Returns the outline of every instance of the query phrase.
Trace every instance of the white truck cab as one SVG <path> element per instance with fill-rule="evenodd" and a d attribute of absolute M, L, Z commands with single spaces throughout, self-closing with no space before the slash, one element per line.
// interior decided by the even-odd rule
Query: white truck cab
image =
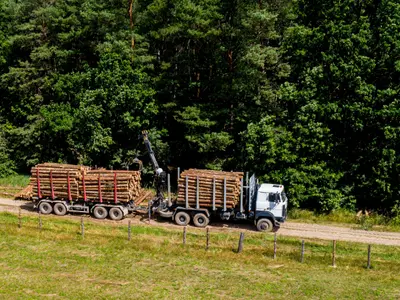
<path fill-rule="evenodd" d="M 284 186 L 276 184 L 261 184 L 258 190 L 257 195 L 256 208 L 256 212 L 260 212 L 267 211 L 271 212 L 278 221 L 282 221 L 286 217 L 287 203 L 287 198 L 284 192 Z"/>
<path fill-rule="evenodd" d="M 284 191 L 284 186 L 280 184 L 268 184 L 264 183 L 259 185 L 257 184 L 254 192 L 255 196 L 253 201 L 254 217 L 254 222 L 258 230 L 263 231 L 269 231 L 271 227 L 278 228 L 280 224 L 286 220 L 288 199 Z"/>

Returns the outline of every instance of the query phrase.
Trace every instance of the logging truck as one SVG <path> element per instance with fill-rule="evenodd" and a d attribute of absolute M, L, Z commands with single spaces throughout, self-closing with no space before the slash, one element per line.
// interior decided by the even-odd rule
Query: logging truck
<path fill-rule="evenodd" d="M 254 175 L 249 178 L 246 174 L 246 185 L 244 185 L 243 172 L 228 172 L 190 169 L 180 174 L 178 169 L 178 194 L 177 199 L 172 200 L 170 190 L 170 178 L 159 166 L 145 130 L 142 135 L 154 169 L 157 195 L 149 204 L 149 211 L 162 217 L 173 220 L 177 225 L 186 226 L 192 221 L 195 227 L 206 227 L 212 218 L 223 220 L 247 220 L 253 222 L 257 230 L 266 232 L 279 229 L 281 223 L 286 221 L 288 200 L 284 190 L 284 186 L 280 184 L 260 184 Z M 168 197 L 164 199 L 165 184 L 167 180 Z"/>
<path fill-rule="evenodd" d="M 190 169 L 180 174 L 178 167 L 178 191 L 176 199 L 172 199 L 170 189 L 170 179 L 159 165 L 157 161 L 146 131 L 142 131 L 142 137 L 150 158 L 154 170 L 156 195 L 147 205 L 148 213 L 171 219 L 178 225 L 185 226 L 192 222 L 197 227 L 206 227 L 212 218 L 223 220 L 247 220 L 253 222 L 259 231 L 271 231 L 278 228 L 286 220 L 288 200 L 284 190 L 284 186 L 280 184 L 259 184 L 254 175 L 249 178 L 247 174 L 244 182 L 244 172 L 230 172 Z M 140 171 L 110 170 L 101 169 L 92 171 L 89 167 L 63 164 L 44 163 L 31 168 L 31 183 L 35 205 L 42 214 L 49 214 L 64 215 L 69 212 L 90 214 L 99 219 L 109 218 L 113 220 L 121 220 L 132 211 L 141 212 L 140 202 L 146 198 L 140 185 L 141 177 Z M 168 197 L 164 197 L 168 187 Z"/>

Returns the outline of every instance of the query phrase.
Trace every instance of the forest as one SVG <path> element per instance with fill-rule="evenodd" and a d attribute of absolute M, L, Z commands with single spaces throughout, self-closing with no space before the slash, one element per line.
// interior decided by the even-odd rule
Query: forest
<path fill-rule="evenodd" d="M 35 164 L 49 161 L 118 168 L 129 168 L 136 157 L 144 161 L 147 173 L 151 172 L 143 142 L 139 137 L 141 130 L 147 130 L 160 164 L 172 172 L 178 167 L 185 169 L 190 167 L 254 172 L 263 182 L 283 183 L 289 192 L 290 206 L 327 212 L 338 209 L 369 209 L 390 215 L 400 215 L 400 2 L 391 0 L 145 0 L 0 0 L 0 176 L 27 172 Z"/>

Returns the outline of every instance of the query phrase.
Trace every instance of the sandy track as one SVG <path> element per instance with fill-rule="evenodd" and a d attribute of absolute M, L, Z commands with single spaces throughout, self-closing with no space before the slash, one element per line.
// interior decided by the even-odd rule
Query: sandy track
<path fill-rule="evenodd" d="M 396 246 L 400 246 L 400 233 L 394 232 L 389 232 L 367 231 L 344 227 L 292 222 L 283 223 L 278 232 L 279 235 L 306 238 L 311 238 L 329 240 L 347 241 L 374 244 L 379 244 Z M 7 212 L 17 213 L 21 207 L 22 214 L 37 214 L 34 210 L 32 202 L 22 201 L 17 201 L 0 198 L 0 211 Z M 254 231 L 254 227 L 247 224 L 236 224 L 214 223 L 210 227 L 216 230 L 224 231 L 228 230 L 241 231 Z M 117 222 L 109 220 L 100 220 L 91 219 L 95 222 L 103 222 L 112 224 L 127 223 L 130 219 L 134 224 L 147 223 L 147 219 L 142 216 L 138 215 L 136 216 L 131 216 L 123 221 Z M 152 224 L 157 224 L 158 226 L 171 227 L 179 227 L 171 222 L 158 222 L 152 221 Z M 69 215 L 68 218 L 79 218 L 79 215 Z"/>

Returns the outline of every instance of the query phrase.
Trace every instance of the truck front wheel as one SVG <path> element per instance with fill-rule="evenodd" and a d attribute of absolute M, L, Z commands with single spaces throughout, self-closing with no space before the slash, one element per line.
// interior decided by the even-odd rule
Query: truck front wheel
<path fill-rule="evenodd" d="M 183 211 L 179 212 L 175 215 L 175 221 L 177 225 L 183 226 L 187 226 L 189 224 L 190 220 L 190 215 Z"/>
<path fill-rule="evenodd" d="M 201 213 L 197 213 L 194 217 L 193 220 L 194 225 L 197 227 L 206 227 L 209 223 L 209 219 L 205 214 Z"/>
<path fill-rule="evenodd" d="M 271 220 L 264 218 L 257 220 L 257 230 L 260 231 L 267 232 L 271 232 L 273 229 L 273 225 L 271 221 Z"/>
<path fill-rule="evenodd" d="M 53 210 L 53 208 L 51 204 L 47 202 L 41 202 L 39 206 L 39 209 L 40 213 L 45 214 L 50 214 Z"/>

